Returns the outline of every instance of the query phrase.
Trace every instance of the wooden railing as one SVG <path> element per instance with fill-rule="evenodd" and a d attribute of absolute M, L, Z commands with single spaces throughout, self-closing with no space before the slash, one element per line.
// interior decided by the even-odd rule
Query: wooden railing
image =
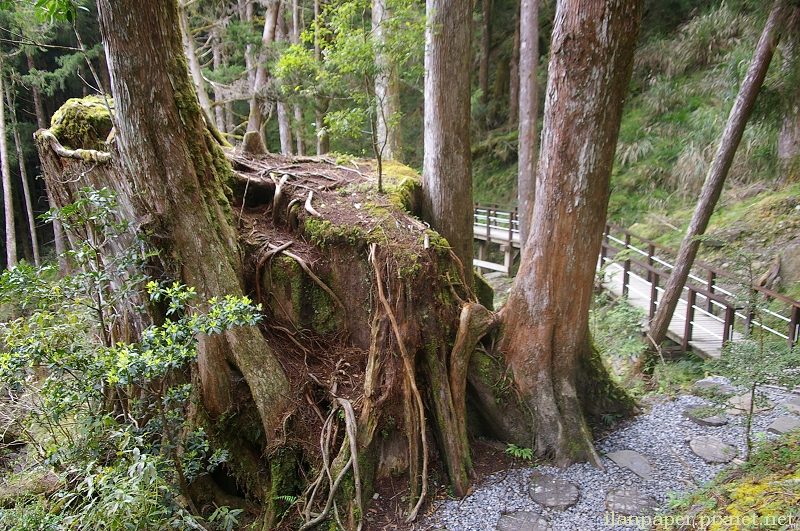
<path fill-rule="evenodd" d="M 483 204 L 475 203 L 474 208 L 474 237 L 488 241 L 497 241 L 499 238 L 509 245 L 519 247 L 519 224 L 517 208 L 513 207 L 502 206 L 497 204 Z"/>
<path fill-rule="evenodd" d="M 682 296 L 687 302 L 683 347 L 687 349 L 694 330 L 696 313 L 700 312 L 724 324 L 721 338 L 722 344 L 733 338 L 734 329 L 746 335 L 755 327 L 786 341 L 790 348 L 796 344 L 800 335 L 800 303 L 767 288 L 752 284 L 731 274 L 696 260 Z M 600 257 L 602 265 L 615 260 L 622 265 L 622 290 L 624 295 L 629 290 L 631 274 L 638 274 L 650 283 L 650 297 L 649 314 L 651 318 L 655 314 L 660 294 L 674 266 L 676 251 L 636 235 L 611 223 L 606 223 Z M 781 306 L 779 310 L 761 308 L 758 313 L 762 319 L 758 321 L 754 308 L 747 308 L 743 301 L 754 298 L 739 296 L 750 289 L 750 295 L 760 294 L 768 300 L 773 301 L 772 306 Z"/>

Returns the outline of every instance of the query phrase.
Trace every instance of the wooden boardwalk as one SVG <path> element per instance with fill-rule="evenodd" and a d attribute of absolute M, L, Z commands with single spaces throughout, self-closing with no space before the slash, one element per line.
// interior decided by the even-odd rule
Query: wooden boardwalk
<path fill-rule="evenodd" d="M 695 309 L 691 337 L 687 344 L 691 351 L 704 358 L 715 358 L 720 356 L 723 340 L 724 320 L 717 316 L 711 316 L 701 307 L 695 305 Z M 642 309 L 646 316 L 650 313 L 652 284 L 645 279 L 633 273 L 629 273 L 627 300 L 629 304 Z M 668 329 L 668 338 L 680 345 L 683 345 L 686 328 L 687 301 L 680 298 Z M 608 291 L 616 298 L 623 297 L 623 266 L 618 263 L 607 263 L 603 286 Z M 742 335 L 734 331 L 734 341 L 741 339 Z M 656 288 L 660 295 L 662 288 Z M 648 320 L 645 318 L 645 327 Z M 659 306 L 657 301 L 655 307 Z"/>
<path fill-rule="evenodd" d="M 740 340 L 756 326 L 793 347 L 800 341 L 800 303 L 769 289 L 748 283 L 729 273 L 695 260 L 691 273 L 673 315 L 667 336 L 686 350 L 690 350 L 705 358 L 719 357 L 725 342 Z M 629 304 L 643 309 L 647 317 L 645 326 L 656 312 L 665 285 L 673 268 L 676 252 L 607 222 L 603 238 L 602 249 L 597 268 L 605 267 L 604 287 L 615 297 L 627 296 Z M 504 209 L 496 205 L 475 205 L 473 235 L 477 244 L 478 256 L 474 261 L 474 267 L 502 272 L 510 276 L 520 248 L 519 226 L 516 209 Z M 769 326 L 757 321 L 753 312 L 749 312 L 741 307 L 741 298 L 736 296 L 734 285 L 746 289 L 779 303 L 775 311 L 761 308 L 761 314 L 770 320 Z M 493 263 L 487 260 L 489 244 L 499 245 L 504 257 L 503 264 Z"/>

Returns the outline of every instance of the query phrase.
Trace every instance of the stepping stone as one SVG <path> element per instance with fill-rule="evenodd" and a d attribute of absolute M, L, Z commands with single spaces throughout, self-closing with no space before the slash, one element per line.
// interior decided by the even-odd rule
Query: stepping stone
<path fill-rule="evenodd" d="M 497 531 L 551 531 L 551 527 L 548 521 L 542 516 L 536 513 L 527 511 L 521 511 L 501 516 L 496 526 Z"/>
<path fill-rule="evenodd" d="M 620 451 L 608 453 L 607 457 L 617 464 L 619 467 L 630 470 L 643 479 L 650 480 L 652 468 L 648 461 L 640 454 L 631 450 Z"/>
<path fill-rule="evenodd" d="M 730 462 L 737 455 L 738 451 L 734 446 L 730 445 L 715 437 L 709 436 L 700 436 L 691 440 L 689 444 L 692 451 L 698 456 L 710 463 L 725 463 Z"/>
<path fill-rule="evenodd" d="M 723 415 L 702 416 L 697 414 L 696 412 L 702 412 L 703 406 L 691 408 L 684 411 L 684 416 L 693 422 L 701 426 L 714 427 L 722 426 L 728 423 L 727 418 Z"/>
<path fill-rule="evenodd" d="M 749 393 L 732 397 L 727 401 L 731 408 L 726 411 L 727 414 L 732 415 L 745 415 L 750 411 L 751 403 L 751 398 Z M 753 414 L 755 414 L 770 410 L 775 405 L 768 401 L 766 406 L 760 406 L 756 405 L 753 409 Z"/>
<path fill-rule="evenodd" d="M 609 511 L 623 515 L 636 516 L 643 516 L 651 513 L 659 505 L 655 499 L 633 487 L 625 487 L 618 489 L 609 491 L 606 498 L 606 506 Z"/>
<path fill-rule="evenodd" d="M 541 505 L 559 510 L 564 510 L 574 505 L 578 500 L 580 496 L 580 492 L 578 486 L 565 480 L 549 475 L 539 474 L 532 477 L 532 484 L 529 491 L 530 495 L 533 500 Z"/>
<path fill-rule="evenodd" d="M 791 413 L 800 414 L 800 397 L 798 397 L 780 404 Z"/>
<path fill-rule="evenodd" d="M 729 379 L 719 376 L 711 376 L 697 381 L 691 386 L 692 390 L 700 391 L 709 390 L 714 390 L 720 393 L 730 395 L 734 394 L 736 390 L 730 383 Z"/>
<path fill-rule="evenodd" d="M 784 416 L 778 418 L 767 427 L 767 431 L 776 434 L 780 435 L 795 429 L 800 428 L 800 420 L 793 417 Z"/>

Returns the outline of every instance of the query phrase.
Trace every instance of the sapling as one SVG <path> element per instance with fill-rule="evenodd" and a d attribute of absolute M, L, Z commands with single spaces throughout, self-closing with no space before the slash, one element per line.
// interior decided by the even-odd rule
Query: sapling
<path fill-rule="evenodd" d="M 746 335 L 742 340 L 726 342 L 719 359 L 707 361 L 710 371 L 728 377 L 734 385 L 738 385 L 748 389 L 749 402 L 746 412 L 746 425 L 745 429 L 746 447 L 745 459 L 749 458 L 753 447 L 752 434 L 752 423 L 757 401 L 761 398 L 758 389 L 767 383 L 792 389 L 800 384 L 800 347 L 791 348 L 783 341 L 772 340 L 766 336 L 762 319 L 766 305 L 765 298 L 752 288 L 756 277 L 753 270 L 754 254 L 740 251 L 733 258 L 742 265 L 747 274 L 747 282 L 740 288 L 736 304 L 750 312 L 752 327 L 744 331 Z"/>

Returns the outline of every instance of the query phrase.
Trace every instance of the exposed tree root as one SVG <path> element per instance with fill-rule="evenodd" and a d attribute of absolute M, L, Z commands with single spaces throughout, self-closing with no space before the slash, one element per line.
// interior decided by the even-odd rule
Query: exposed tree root
<path fill-rule="evenodd" d="M 305 210 L 313 216 L 318 217 L 323 217 L 313 208 L 312 203 L 313 195 L 313 191 L 309 191 L 308 197 L 305 202 Z"/>
<path fill-rule="evenodd" d="M 47 139 L 52 150 L 61 157 L 66 158 L 80 160 L 87 162 L 91 161 L 99 163 L 103 163 L 111 161 L 111 153 L 88 149 L 82 149 L 70 150 L 63 147 L 54 134 L 48 130 L 42 130 L 37 133 L 44 139 Z"/>
<path fill-rule="evenodd" d="M 428 446 L 424 422 L 424 407 L 421 395 L 416 384 L 415 373 L 411 357 L 406 348 L 396 319 L 385 295 L 379 267 L 376 256 L 376 249 L 377 245 L 373 243 L 370 247 L 370 259 L 375 270 L 378 295 L 390 321 L 402 356 L 405 372 L 405 376 L 408 382 L 418 409 L 419 420 L 420 424 L 418 428 L 422 446 L 422 467 L 421 488 L 417 502 L 407 517 L 406 522 L 414 521 L 427 494 L 427 468 Z M 413 441 L 409 441 L 410 448 L 416 447 Z M 412 461 L 418 457 L 412 454 L 409 461 Z"/>
<path fill-rule="evenodd" d="M 357 425 L 354 410 L 349 400 L 336 396 L 336 401 L 344 412 L 347 446 L 342 446 L 339 451 L 339 457 L 347 456 L 347 460 L 334 481 L 332 473 L 332 463 L 330 457 L 331 443 L 336 437 L 336 425 L 334 421 L 340 409 L 334 407 L 325 422 L 320 437 L 320 446 L 323 463 L 323 469 L 314 481 L 307 487 L 305 495 L 305 506 L 301 513 L 305 522 L 298 531 L 304 531 L 317 525 L 327 518 L 333 508 L 335 519 L 340 522 L 335 496 L 342 481 L 348 471 L 352 468 L 355 493 L 355 501 L 359 516 L 357 531 L 361 531 L 363 524 L 363 508 L 361 486 L 361 479 L 357 456 Z M 327 477 L 328 483 L 328 496 L 323 510 L 318 514 L 313 514 L 311 510 L 320 487 Z M 341 528 L 346 528 L 340 523 Z"/>

